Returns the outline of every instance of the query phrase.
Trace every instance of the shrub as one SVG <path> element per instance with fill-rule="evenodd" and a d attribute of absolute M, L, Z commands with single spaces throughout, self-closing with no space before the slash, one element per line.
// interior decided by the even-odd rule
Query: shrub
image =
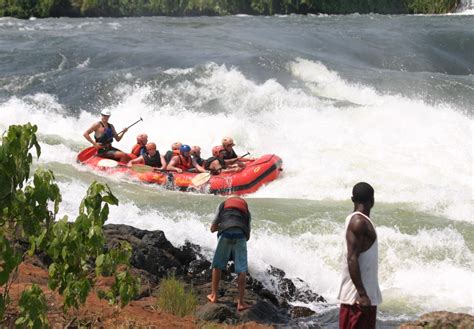
<path fill-rule="evenodd" d="M 183 283 L 173 276 L 162 280 L 159 286 L 157 303 L 157 307 L 174 315 L 181 316 L 192 315 L 195 311 L 198 303 L 196 295 L 192 291 L 186 291 Z"/>

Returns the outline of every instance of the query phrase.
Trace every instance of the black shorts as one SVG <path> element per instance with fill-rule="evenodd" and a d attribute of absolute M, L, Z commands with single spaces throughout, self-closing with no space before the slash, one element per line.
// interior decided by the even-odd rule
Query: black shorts
<path fill-rule="evenodd" d="M 109 147 L 107 148 L 103 148 L 98 150 L 97 154 L 102 157 L 105 158 L 114 159 L 115 157 L 115 153 L 119 152 L 119 150 L 113 147 Z"/>

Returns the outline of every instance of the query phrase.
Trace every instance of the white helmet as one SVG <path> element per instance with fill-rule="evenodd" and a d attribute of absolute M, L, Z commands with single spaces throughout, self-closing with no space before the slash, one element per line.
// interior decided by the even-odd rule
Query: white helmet
<path fill-rule="evenodd" d="M 108 116 L 112 115 L 111 114 L 111 110 L 109 109 L 104 109 L 101 111 L 101 115 Z"/>

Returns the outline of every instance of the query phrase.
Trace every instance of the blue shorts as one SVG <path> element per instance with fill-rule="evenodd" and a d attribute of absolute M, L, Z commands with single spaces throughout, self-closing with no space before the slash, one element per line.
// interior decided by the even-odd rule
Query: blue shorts
<path fill-rule="evenodd" d="M 235 266 L 235 272 L 237 273 L 248 272 L 247 253 L 247 242 L 244 234 L 242 230 L 238 229 L 230 228 L 224 232 L 227 233 L 243 236 L 238 238 L 228 238 L 224 233 L 219 237 L 218 242 L 213 259 L 212 264 L 212 268 L 218 268 L 222 270 L 226 268 L 228 262 L 232 255 L 234 260 Z"/>

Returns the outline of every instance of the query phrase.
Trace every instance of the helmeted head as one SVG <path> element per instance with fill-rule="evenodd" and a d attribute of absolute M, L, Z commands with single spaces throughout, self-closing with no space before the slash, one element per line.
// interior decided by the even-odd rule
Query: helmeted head
<path fill-rule="evenodd" d="M 181 146 L 180 149 L 179 148 L 181 154 L 185 156 L 190 154 L 188 153 L 191 151 L 191 147 L 188 145 L 185 144 Z"/>
<path fill-rule="evenodd" d="M 352 190 L 352 196 L 351 198 L 354 203 L 368 204 L 372 206 L 374 202 L 374 190 L 372 186 L 367 183 L 364 182 L 360 182 L 355 185 L 354 186 Z"/>
<path fill-rule="evenodd" d="M 148 142 L 148 138 L 147 134 L 142 133 L 137 136 L 137 143 L 142 145 L 146 145 Z"/>
<path fill-rule="evenodd" d="M 180 149 L 182 145 L 182 143 L 180 142 L 176 142 L 171 145 L 171 150 L 180 150 Z"/>
<path fill-rule="evenodd" d="M 201 148 L 198 146 L 192 146 L 191 151 L 191 155 L 198 156 L 200 156 L 201 152 Z"/>
<path fill-rule="evenodd" d="M 235 145 L 234 142 L 233 138 L 229 137 L 224 137 L 222 140 L 222 146 L 227 149 L 229 147 L 233 147 Z"/>
<path fill-rule="evenodd" d="M 156 152 L 156 144 L 152 142 L 147 144 L 146 145 L 147 153 L 151 155 L 154 155 Z"/>
<path fill-rule="evenodd" d="M 101 115 L 103 116 L 110 117 L 111 115 L 111 110 L 109 109 L 104 109 L 101 111 Z"/>
<path fill-rule="evenodd" d="M 219 157 L 223 156 L 223 155 L 225 151 L 224 146 L 220 145 L 216 146 L 215 145 L 212 149 L 212 155 L 215 157 Z"/>

